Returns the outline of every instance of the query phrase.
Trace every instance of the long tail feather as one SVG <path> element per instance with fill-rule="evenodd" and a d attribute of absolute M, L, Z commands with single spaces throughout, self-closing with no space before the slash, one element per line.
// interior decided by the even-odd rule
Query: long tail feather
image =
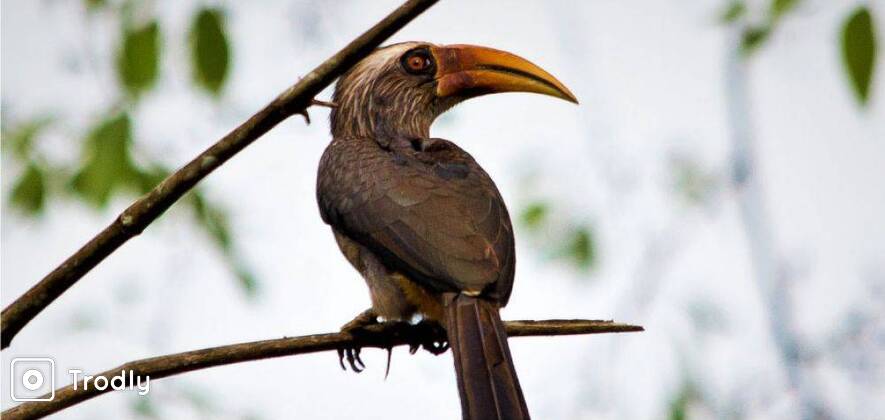
<path fill-rule="evenodd" d="M 530 419 L 527 407 L 511 357 L 506 334 L 497 305 L 492 302 L 479 298 L 459 294 L 452 299 L 446 299 L 446 324 L 448 339 L 453 353 L 464 419 L 474 420 L 497 419 Z"/>

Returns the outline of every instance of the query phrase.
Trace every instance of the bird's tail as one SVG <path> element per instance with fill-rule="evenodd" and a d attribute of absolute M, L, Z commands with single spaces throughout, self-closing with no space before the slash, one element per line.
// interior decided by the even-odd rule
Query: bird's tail
<path fill-rule="evenodd" d="M 507 340 L 507 335 L 496 304 L 485 299 L 460 294 L 446 299 L 445 311 L 448 340 L 453 353 L 462 408 L 463 418 L 473 420 L 498 419 L 517 420 L 530 418 L 526 404 L 512 360 Z"/>

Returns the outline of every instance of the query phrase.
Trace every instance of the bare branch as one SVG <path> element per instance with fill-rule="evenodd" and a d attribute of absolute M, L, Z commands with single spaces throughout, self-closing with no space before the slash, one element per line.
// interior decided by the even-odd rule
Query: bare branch
<path fill-rule="evenodd" d="M 279 123 L 294 114 L 306 114 L 306 109 L 317 94 L 397 31 L 439 0 L 409 0 L 392 13 L 286 90 L 261 110 L 162 182 L 119 215 L 113 222 L 34 286 L 2 311 L 0 348 L 7 348 L 14 337 L 26 324 L 88 272 L 128 240 L 138 235 L 172 205 L 206 176 Z"/>
<path fill-rule="evenodd" d="M 133 377 L 153 380 L 191 371 L 223 365 L 270 358 L 358 347 L 390 348 L 401 345 L 413 346 L 420 343 L 441 342 L 446 340 L 443 330 L 422 323 L 417 325 L 395 324 L 372 324 L 357 336 L 345 333 L 334 333 L 268 340 L 222 346 L 132 361 L 98 374 L 108 379 L 120 375 L 121 371 L 133 371 Z M 510 321 L 505 323 L 508 336 L 513 337 L 632 332 L 643 331 L 642 327 L 609 321 L 589 320 L 554 320 L 539 321 Z M 1 417 L 5 420 L 32 419 L 45 416 L 113 390 L 109 387 L 101 391 L 92 386 L 85 390 L 81 380 L 75 390 L 73 384 L 56 390 L 54 400 L 46 402 L 27 402 L 3 412 Z"/>

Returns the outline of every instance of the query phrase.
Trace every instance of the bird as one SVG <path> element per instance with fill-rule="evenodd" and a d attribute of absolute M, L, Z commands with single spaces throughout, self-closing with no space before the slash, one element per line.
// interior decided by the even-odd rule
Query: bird
<path fill-rule="evenodd" d="M 403 42 L 376 49 L 343 74 L 335 85 L 330 116 L 332 139 L 321 156 L 317 176 L 317 200 L 323 221 L 330 226 L 339 249 L 367 283 L 372 306 L 343 327 L 342 331 L 355 331 L 375 322 L 408 322 L 417 319 L 438 323 L 445 329 L 448 348 L 452 349 L 463 419 L 530 419 L 530 415 L 511 356 L 500 311 L 509 301 L 515 272 L 514 234 L 508 210 L 494 181 L 470 154 L 450 140 L 430 137 L 430 127 L 436 118 L 462 101 L 492 93 L 525 92 L 547 95 L 578 104 L 577 99 L 558 79 L 529 61 L 506 51 L 471 45 L 437 45 L 427 42 Z"/>

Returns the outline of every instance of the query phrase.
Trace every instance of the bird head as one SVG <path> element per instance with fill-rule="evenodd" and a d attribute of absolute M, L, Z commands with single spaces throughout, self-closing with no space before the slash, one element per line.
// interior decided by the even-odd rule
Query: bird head
<path fill-rule="evenodd" d="M 337 107 L 331 114 L 332 132 L 335 137 L 364 137 L 395 136 L 399 135 L 428 137 L 430 125 L 441 114 L 459 102 L 486 94 L 508 92 L 532 92 L 551 96 L 577 103 L 575 96 L 557 79 L 536 65 L 514 54 L 490 48 L 468 45 L 455 45 L 439 46 L 423 42 L 408 42 L 392 45 L 376 50 L 343 75 L 336 85 L 334 97 Z"/>

